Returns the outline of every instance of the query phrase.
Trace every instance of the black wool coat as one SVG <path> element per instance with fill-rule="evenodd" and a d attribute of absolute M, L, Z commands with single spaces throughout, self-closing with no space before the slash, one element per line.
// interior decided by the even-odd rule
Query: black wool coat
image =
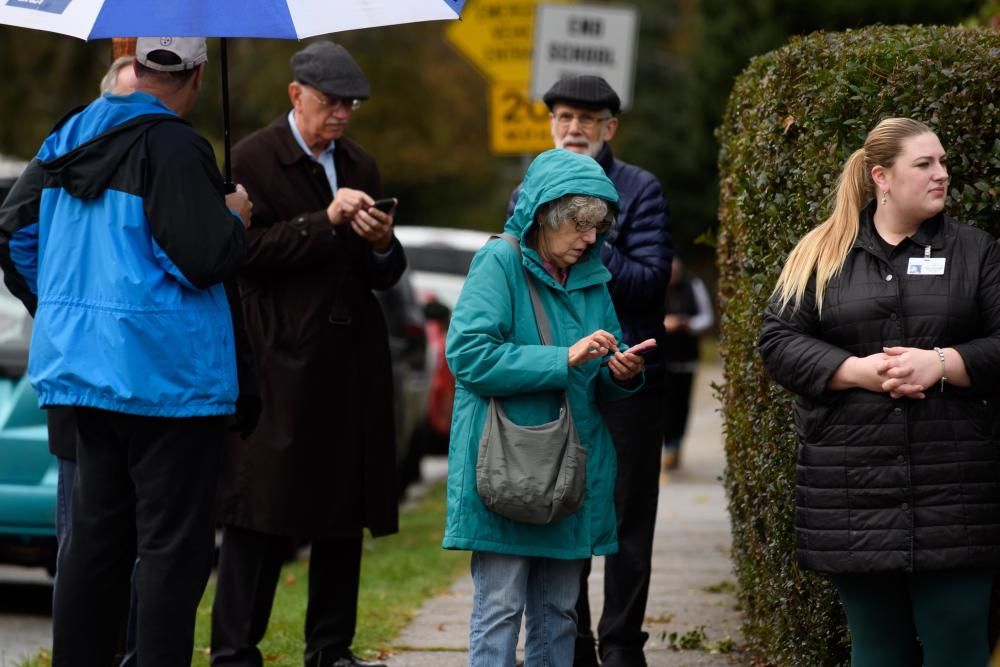
<path fill-rule="evenodd" d="M 840 273 L 827 285 L 821 318 L 816 311 L 814 282 L 797 311 L 768 306 L 758 346 L 769 374 L 795 394 L 795 422 L 800 440 L 796 485 L 795 531 L 798 559 L 804 568 L 834 573 L 907 572 L 963 568 L 996 568 L 1000 563 L 1000 249 L 989 234 L 942 215 L 929 219 L 887 257 L 872 224 L 874 203 L 862 212 L 860 233 Z M 856 389 L 835 392 L 825 388 L 834 372 L 848 356 L 864 357 L 891 346 L 956 348 L 972 381 L 969 389 L 937 384 L 926 391 L 926 399 L 893 399 L 888 394 Z M 907 274 L 910 257 L 922 257 L 929 246 L 932 258 L 945 258 L 944 275 Z"/>
<path fill-rule="evenodd" d="M 247 261 L 239 276 L 246 320 L 259 375 L 263 409 L 257 429 L 247 441 L 234 434 L 227 442 L 220 494 L 220 521 L 266 533 L 307 538 L 358 537 L 365 526 L 377 537 L 398 531 L 392 374 L 386 324 L 372 289 L 387 289 L 398 281 L 406 266 L 404 251 L 395 238 L 387 257 L 377 257 L 370 246 L 346 225 L 332 226 L 325 211 L 333 196 L 322 167 L 305 154 L 292 135 L 286 114 L 237 144 L 233 151 L 233 179 L 245 186 L 253 204 L 252 226 L 248 231 Z M 342 138 L 336 142 L 335 161 L 339 186 L 362 190 L 377 199 L 383 192 L 374 159 L 350 139 Z"/>

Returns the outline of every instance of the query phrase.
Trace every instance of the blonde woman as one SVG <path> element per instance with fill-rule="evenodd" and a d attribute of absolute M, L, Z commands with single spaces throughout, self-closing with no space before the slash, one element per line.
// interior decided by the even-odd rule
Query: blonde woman
<path fill-rule="evenodd" d="M 805 236 L 790 253 L 766 313 L 758 348 L 774 380 L 795 393 L 795 421 L 801 441 L 797 472 L 795 527 L 797 554 L 802 567 L 831 574 L 849 620 L 853 667 L 910 665 L 919 639 L 925 666 L 980 667 L 988 663 L 987 620 L 991 587 L 1000 556 L 1000 251 L 992 237 L 943 214 L 948 182 L 945 150 L 929 127 L 912 119 L 892 118 L 880 122 L 846 163 L 836 189 L 833 215 Z"/>

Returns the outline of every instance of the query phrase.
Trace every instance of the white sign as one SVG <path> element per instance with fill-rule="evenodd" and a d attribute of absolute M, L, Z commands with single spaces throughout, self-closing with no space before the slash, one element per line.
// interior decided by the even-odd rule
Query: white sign
<path fill-rule="evenodd" d="M 638 23 L 638 14 L 635 7 L 539 4 L 537 11 L 534 35 L 531 94 L 534 99 L 541 99 L 545 92 L 559 79 L 581 75 L 595 75 L 604 77 L 621 98 L 623 109 L 631 106 L 635 63 L 635 40 Z"/>

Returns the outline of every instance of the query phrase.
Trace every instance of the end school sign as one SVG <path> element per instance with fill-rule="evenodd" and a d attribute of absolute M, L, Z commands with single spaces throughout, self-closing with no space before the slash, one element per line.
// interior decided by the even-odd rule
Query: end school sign
<path fill-rule="evenodd" d="M 638 13 L 634 7 L 540 4 L 538 8 L 535 22 L 531 94 L 534 99 L 539 99 L 558 79 L 585 74 L 603 76 L 620 96 L 623 108 L 631 107 L 635 61 L 635 37 L 638 25 Z"/>

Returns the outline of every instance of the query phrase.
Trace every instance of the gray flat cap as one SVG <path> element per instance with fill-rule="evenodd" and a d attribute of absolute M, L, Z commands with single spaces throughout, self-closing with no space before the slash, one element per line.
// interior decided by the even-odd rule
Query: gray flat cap
<path fill-rule="evenodd" d="M 294 79 L 298 82 L 312 86 L 328 96 L 335 98 L 364 100 L 370 98 L 371 92 L 369 83 L 358 65 L 345 48 L 331 41 L 316 41 L 291 56 L 290 63 Z"/>
<path fill-rule="evenodd" d="M 620 98 L 603 77 L 589 75 L 581 75 L 559 80 L 543 95 L 543 100 L 551 111 L 555 104 L 560 102 L 572 105 L 601 109 L 608 108 L 614 116 L 619 113 L 621 106 Z"/>

